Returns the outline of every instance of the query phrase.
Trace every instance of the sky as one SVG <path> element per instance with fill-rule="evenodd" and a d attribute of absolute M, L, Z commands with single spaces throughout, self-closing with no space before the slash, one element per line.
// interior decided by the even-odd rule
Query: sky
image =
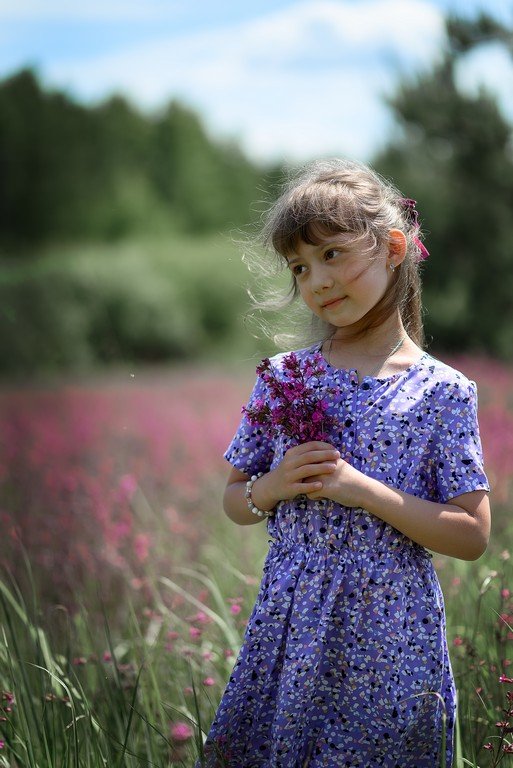
<path fill-rule="evenodd" d="M 0 0 L 0 75 L 2 79 L 24 67 L 33 67 L 45 86 L 63 90 L 81 103 L 96 103 L 119 92 L 144 111 L 155 112 L 175 97 L 197 110 L 211 136 L 237 141 L 248 155 L 258 161 L 301 161 L 328 155 L 342 155 L 368 161 L 392 137 L 395 127 L 384 98 L 393 93 L 400 79 L 430 68 L 441 57 L 445 41 L 444 18 L 448 12 L 471 17 L 482 10 L 513 27 L 513 0 L 260 0 L 253 2 L 234 0 L 90 0 L 84 4 L 67 0 Z M 506 115 L 513 120 L 513 56 L 499 45 L 483 45 L 462 61 L 457 74 L 460 87 L 471 93 L 484 86 L 496 94 Z"/>

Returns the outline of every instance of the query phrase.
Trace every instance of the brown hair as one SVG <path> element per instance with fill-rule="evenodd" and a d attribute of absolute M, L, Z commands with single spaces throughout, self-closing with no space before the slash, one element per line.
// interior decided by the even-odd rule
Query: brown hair
<path fill-rule="evenodd" d="M 264 249 L 275 253 L 283 265 L 287 256 L 293 253 L 301 241 L 314 245 L 320 244 L 323 238 L 336 233 L 348 233 L 367 245 L 366 250 L 372 255 L 389 242 L 389 230 L 402 229 L 407 239 L 407 251 L 405 259 L 395 270 L 395 277 L 385 295 L 366 315 L 355 334 L 358 337 L 381 324 L 398 308 L 406 331 L 421 348 L 424 343 L 421 298 L 419 228 L 406 207 L 401 193 L 390 183 L 366 165 L 352 161 L 335 159 L 313 163 L 305 168 L 287 183 L 281 195 L 266 213 L 261 235 Z M 276 309 L 289 306 L 300 293 L 293 275 L 288 294 L 255 306 Z M 312 325 L 316 337 L 329 338 L 336 329 L 331 325 L 314 318 Z"/>

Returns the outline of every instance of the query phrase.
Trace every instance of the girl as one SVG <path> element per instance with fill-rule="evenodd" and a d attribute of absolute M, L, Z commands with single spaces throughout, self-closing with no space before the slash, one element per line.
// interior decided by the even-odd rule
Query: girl
<path fill-rule="evenodd" d="M 337 161 L 315 164 L 290 184 L 268 215 L 264 231 L 265 242 L 283 259 L 292 276 L 293 296 L 299 296 L 317 321 L 317 343 L 296 353 L 295 361 L 313 376 L 330 424 L 329 440 L 293 440 L 249 416 L 273 403 L 270 382 L 288 384 L 291 359 L 279 354 L 260 370 L 247 410 L 225 455 L 232 466 L 224 497 L 225 512 L 235 522 L 244 526 L 266 518 L 271 541 L 259 594 L 246 631 L 244 642 L 206 742 L 207 766 L 239 768 L 377 768 L 433 768 L 451 763 L 456 694 L 446 644 L 443 599 L 428 550 L 463 559 L 477 559 L 485 550 L 489 534 L 490 513 L 476 413 L 476 387 L 466 377 L 423 351 L 419 263 L 428 254 L 421 242 L 416 206 L 370 169 L 354 162 Z"/>

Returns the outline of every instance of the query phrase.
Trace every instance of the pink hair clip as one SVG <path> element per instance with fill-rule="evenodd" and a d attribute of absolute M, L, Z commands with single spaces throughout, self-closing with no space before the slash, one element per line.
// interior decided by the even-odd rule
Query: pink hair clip
<path fill-rule="evenodd" d="M 408 220 L 413 227 L 419 231 L 420 231 L 420 226 L 419 215 L 416 206 L 416 200 L 409 198 L 400 198 L 399 201 Z M 420 253 L 420 260 L 424 260 L 428 258 L 430 254 L 418 235 L 414 235 L 413 240 L 419 249 Z"/>

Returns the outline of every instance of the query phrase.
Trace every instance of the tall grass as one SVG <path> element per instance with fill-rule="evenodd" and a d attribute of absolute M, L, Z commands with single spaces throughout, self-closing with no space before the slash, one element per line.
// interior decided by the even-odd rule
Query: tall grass
<path fill-rule="evenodd" d="M 244 574 L 221 550 L 221 545 L 212 543 L 202 566 L 173 568 L 173 576 L 154 577 L 151 583 L 151 598 L 142 612 L 129 599 L 125 606 L 125 622 L 112 631 L 106 614 L 102 626 L 84 605 L 73 614 L 60 607 L 44 611 L 35 594 L 29 604 L 14 582 L 0 581 L 0 688 L 2 699 L 0 766 L 23 768 L 48 768 L 113 766 L 170 765 L 192 766 L 202 755 L 203 741 L 242 638 L 245 622 L 256 592 L 257 576 Z M 258 573 L 260 554 L 255 550 L 254 574 Z"/>
<path fill-rule="evenodd" d="M 29 602 L 7 578 L 0 582 L 0 686 L 2 701 L 0 765 L 12 768 L 48 768 L 108 766 L 179 765 L 189 768 L 202 759 L 203 740 L 242 639 L 245 622 L 255 596 L 263 549 L 260 537 L 253 537 L 253 570 L 247 575 L 235 549 L 227 549 L 223 540 L 229 529 L 223 523 L 205 551 L 202 565 L 176 567 L 171 574 L 152 578 L 150 601 L 143 612 L 127 601 L 124 624 L 111 631 L 107 614 L 101 626 L 84 605 L 73 615 L 62 608 L 44 609 L 35 598 Z M 449 595 L 447 606 L 449 634 L 459 701 L 455 767 L 489 768 L 507 762 L 513 752 L 512 739 L 513 678 L 507 674 L 513 669 L 511 600 L 505 583 L 513 583 L 512 560 L 499 552 L 486 563 L 466 566 L 465 588 Z M 446 577 L 456 580 L 449 560 L 443 568 Z"/>

